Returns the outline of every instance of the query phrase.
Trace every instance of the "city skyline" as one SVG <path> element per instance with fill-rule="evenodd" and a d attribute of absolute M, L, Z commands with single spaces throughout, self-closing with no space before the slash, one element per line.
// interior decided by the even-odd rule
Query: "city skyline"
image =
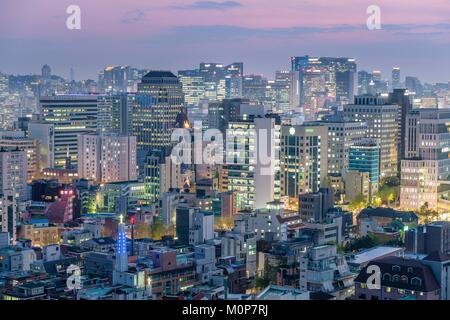
<path fill-rule="evenodd" d="M 303 55 L 353 57 L 358 63 L 358 70 L 381 69 L 384 78 L 390 78 L 391 67 L 400 66 L 403 76 L 416 76 L 428 83 L 447 82 L 450 77 L 450 63 L 447 58 L 450 53 L 450 24 L 446 22 L 450 8 L 446 1 L 434 0 L 433 5 L 425 7 L 417 1 L 398 1 L 391 3 L 384 1 L 377 3 L 381 10 L 381 30 L 369 30 L 366 25 L 367 16 L 366 9 L 373 3 L 366 1 L 356 4 L 351 1 L 342 1 L 338 4 L 327 4 L 323 1 L 296 1 L 284 0 L 275 4 L 265 0 L 217 1 L 168 1 L 163 3 L 132 1 L 118 5 L 101 2 L 91 3 L 81 0 L 76 3 L 81 9 L 81 30 L 66 29 L 67 7 L 73 3 L 66 1 L 39 0 L 36 6 L 31 7 L 24 1 L 7 1 L 1 3 L 0 24 L 0 41 L 3 58 L 0 64 L 0 71 L 4 73 L 17 74 L 39 73 L 41 66 L 46 63 L 51 65 L 53 73 L 69 78 L 70 68 L 74 68 L 76 79 L 96 79 L 99 71 L 108 65 L 131 65 L 136 67 L 161 70 L 165 69 L 174 71 L 194 68 L 201 62 L 243 61 L 246 65 L 245 74 L 262 74 L 270 79 L 276 70 L 289 70 L 290 57 Z"/>
<path fill-rule="evenodd" d="M 0 6 L 0 257 L 0 301 L 27 300 L 68 301 L 171 301 L 175 305 L 162 309 L 166 318 L 170 312 L 185 316 L 279 316 L 269 301 L 284 300 L 283 309 L 299 301 L 450 300 L 450 58 L 450 0 L 430 0 L 426 5 L 417 0 L 338 0 L 331 4 L 323 0 L 110 0 L 2 0 Z M 194 306 L 200 300 L 211 306 Z"/>

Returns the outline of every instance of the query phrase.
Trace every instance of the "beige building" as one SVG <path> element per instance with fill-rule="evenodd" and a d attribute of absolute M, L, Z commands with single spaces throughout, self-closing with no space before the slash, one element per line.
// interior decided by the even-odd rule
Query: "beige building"
<path fill-rule="evenodd" d="M 136 136 L 120 135 L 113 133 L 102 133 L 100 134 L 86 134 L 78 136 L 78 152 L 79 156 L 78 165 L 78 177 L 92 180 L 98 183 L 106 183 L 128 181 L 133 181 L 137 179 L 136 148 Z"/>
<path fill-rule="evenodd" d="M 28 239 L 32 241 L 33 246 L 43 247 L 50 244 L 57 244 L 60 240 L 58 228 L 57 226 L 50 225 L 47 223 L 38 224 L 40 223 L 36 223 L 34 224 L 22 224 L 19 232 L 18 237 Z"/>
<path fill-rule="evenodd" d="M 15 193 L 19 194 L 20 200 L 27 200 L 27 155 L 25 151 L 14 149 L 6 149 L 0 148 L 0 194 L 3 194 L 7 191 L 11 191 Z"/>
<path fill-rule="evenodd" d="M 425 204 L 431 209 L 445 208 L 450 202 L 450 111 L 443 109 L 419 109 L 411 112 L 407 115 L 406 128 L 405 155 L 406 159 L 401 161 L 401 179 L 400 202 L 402 208 L 407 209 L 419 209 Z"/>
<path fill-rule="evenodd" d="M 352 170 L 347 172 L 346 176 L 345 191 L 345 196 L 347 201 L 350 201 L 360 194 L 364 195 L 368 199 L 370 192 L 370 181 L 368 172 L 361 172 Z"/>
<path fill-rule="evenodd" d="M 27 182 L 30 182 L 34 179 L 38 177 L 40 172 L 42 168 L 39 168 L 39 144 L 38 140 L 25 137 L 25 133 L 22 131 L 5 131 L 0 133 L 0 148 L 8 148 L 13 150 L 17 149 L 23 151 L 25 151 L 27 159 Z"/>

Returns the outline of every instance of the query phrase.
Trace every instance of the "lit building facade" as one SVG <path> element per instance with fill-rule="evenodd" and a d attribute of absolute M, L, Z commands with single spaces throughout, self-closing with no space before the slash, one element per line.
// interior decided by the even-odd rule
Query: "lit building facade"
<path fill-rule="evenodd" d="M 422 109 L 412 111 L 407 115 L 406 124 L 405 158 L 401 163 L 401 182 L 400 203 L 402 208 L 419 209 L 424 205 L 431 209 L 437 209 L 442 205 L 443 208 L 447 207 L 450 202 L 449 192 L 450 188 L 450 112 L 444 109 Z"/>
<path fill-rule="evenodd" d="M 299 194 L 314 192 L 318 191 L 327 174 L 328 131 L 326 127 L 315 125 L 297 125 L 293 126 L 282 126 L 281 133 L 281 154 L 280 158 L 281 176 L 281 195 L 291 198 L 298 199 Z"/>
<path fill-rule="evenodd" d="M 367 125 L 367 133 L 366 137 L 375 141 L 380 150 L 380 177 L 381 179 L 397 175 L 398 169 L 397 163 L 398 159 L 398 135 L 399 127 L 398 122 L 399 106 L 390 104 L 382 97 L 374 96 L 359 96 L 355 98 L 355 104 L 344 105 L 344 117 L 352 121 L 365 122 Z"/>
<path fill-rule="evenodd" d="M 168 71 L 151 71 L 142 78 L 142 82 L 138 86 L 138 95 L 136 108 L 134 112 L 133 129 L 133 133 L 137 138 L 138 149 L 149 151 L 156 149 L 161 149 L 171 145 L 171 135 L 174 128 L 176 128 L 182 114 L 186 114 L 182 85 L 178 78 L 172 73 Z"/>
<path fill-rule="evenodd" d="M 374 193 L 378 191 L 379 179 L 379 169 L 380 165 L 379 158 L 380 150 L 376 143 L 372 141 L 367 141 L 365 142 L 361 142 L 349 148 L 349 171 L 356 171 L 362 173 L 368 173 L 369 187 L 369 197 L 371 197 Z M 366 194 L 363 191 L 362 194 Z M 349 178 L 349 183 L 351 180 Z"/>
<path fill-rule="evenodd" d="M 280 132 L 281 128 L 279 119 L 271 117 L 257 117 L 252 119 L 228 122 L 226 156 L 226 163 L 224 170 L 226 189 L 234 192 L 236 207 L 241 209 L 250 208 L 264 208 L 268 202 L 279 199 L 281 191 L 280 182 L 280 164 L 279 160 L 280 148 Z"/>
<path fill-rule="evenodd" d="M 78 176 L 82 178 L 93 180 L 99 183 L 105 183 L 125 181 L 132 181 L 137 180 L 136 147 L 136 136 L 120 135 L 112 133 L 102 133 L 100 134 L 83 134 L 78 136 L 78 152 L 79 156 L 78 169 Z"/>
<path fill-rule="evenodd" d="M 36 138 L 48 134 L 52 135 L 52 139 L 48 144 L 44 144 L 50 149 L 45 151 L 53 159 L 50 167 L 65 168 L 67 161 L 67 154 L 69 154 L 70 162 L 76 166 L 78 161 L 78 143 L 77 136 L 84 133 L 97 131 L 97 119 L 98 111 L 97 96 L 93 95 L 62 95 L 60 96 L 54 96 L 44 97 L 40 99 L 40 105 L 44 126 L 40 126 L 40 129 L 34 128 L 30 134 L 31 137 Z M 54 125 L 50 128 L 46 125 Z M 43 132 L 39 132 L 42 128 Z"/>
<path fill-rule="evenodd" d="M 124 94 L 104 95 L 98 96 L 98 131 L 103 132 L 114 132 L 120 134 L 131 134 L 132 130 L 133 111 L 136 106 L 136 95 L 123 93 Z"/>
<path fill-rule="evenodd" d="M 25 137 L 25 133 L 22 131 L 6 131 L 0 133 L 0 148 L 17 149 L 25 152 L 27 159 L 27 181 L 30 182 L 34 179 L 37 178 L 40 172 L 39 163 L 39 144 L 38 140 Z"/>
<path fill-rule="evenodd" d="M 4 194 L 10 191 L 15 194 L 17 193 L 22 201 L 27 200 L 27 155 L 25 151 L 14 149 L 0 149 L 0 194 Z"/>

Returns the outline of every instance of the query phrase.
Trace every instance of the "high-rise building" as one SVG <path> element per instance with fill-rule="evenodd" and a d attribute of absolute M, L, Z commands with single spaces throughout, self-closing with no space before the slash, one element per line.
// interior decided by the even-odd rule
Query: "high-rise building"
<path fill-rule="evenodd" d="M 375 81 L 380 81 L 382 80 L 381 71 L 379 70 L 373 70 L 372 73 L 372 79 Z"/>
<path fill-rule="evenodd" d="M 55 138 L 55 126 L 53 123 L 41 122 L 30 122 L 28 127 L 29 129 L 28 137 L 37 141 L 38 141 L 38 149 L 37 156 L 39 160 L 38 167 L 40 172 L 44 169 L 54 167 L 55 152 L 54 154 L 55 144 L 54 140 Z"/>
<path fill-rule="evenodd" d="M 204 78 L 205 82 L 218 82 L 228 76 L 243 77 L 244 71 L 244 67 L 242 62 L 236 62 L 229 65 L 225 65 L 221 63 L 207 63 L 201 62 L 199 70 L 200 75 Z"/>
<path fill-rule="evenodd" d="M 369 186 L 369 190 L 368 194 L 370 199 L 374 193 L 378 191 L 379 180 L 380 160 L 380 147 L 374 142 L 369 140 L 357 143 L 349 148 L 349 162 L 348 171 L 356 171 L 362 173 L 368 173 Z"/>
<path fill-rule="evenodd" d="M 170 155 L 170 149 L 168 148 L 164 150 L 157 149 L 150 152 L 146 157 L 145 164 L 144 182 L 147 201 L 150 203 L 154 203 L 161 199 L 164 193 L 172 189 L 182 188 L 184 183 L 180 165 L 173 162 Z"/>
<path fill-rule="evenodd" d="M 450 179 L 450 112 L 444 109 L 419 109 L 409 112 L 406 118 L 405 159 L 401 161 L 401 182 L 400 203 L 402 208 L 419 209 L 423 206 L 433 209 L 437 209 L 442 205 L 443 209 L 447 208 L 444 203 L 450 199 L 450 192 L 448 187 Z"/>
<path fill-rule="evenodd" d="M 204 79 L 200 74 L 199 70 L 183 70 L 178 72 L 178 77 L 181 83 L 184 96 L 184 100 L 187 108 L 194 107 L 199 107 L 200 103 L 205 97 L 205 83 Z"/>
<path fill-rule="evenodd" d="M 401 72 L 399 67 L 394 67 L 392 70 L 392 81 L 391 79 L 392 84 L 392 88 L 393 90 L 402 88 L 401 87 Z"/>
<path fill-rule="evenodd" d="M 41 71 L 41 75 L 44 80 L 50 80 L 51 76 L 51 69 L 49 65 L 45 64 L 42 68 Z"/>
<path fill-rule="evenodd" d="M 299 72 L 299 103 L 302 108 L 307 120 L 316 120 L 315 115 L 317 111 L 326 106 L 326 102 L 336 103 L 337 106 L 341 106 L 352 101 L 355 93 L 354 91 L 355 75 L 357 68 L 355 59 L 351 58 L 312 57 L 309 56 L 291 57 L 292 71 Z"/>
<path fill-rule="evenodd" d="M 294 109 L 298 107 L 299 100 L 298 93 L 298 73 L 293 71 L 277 71 L 275 75 L 275 81 L 279 82 L 282 84 L 284 84 L 289 87 L 289 101 L 290 105 L 289 107 L 289 111 L 293 111 Z"/>
<path fill-rule="evenodd" d="M 297 201 L 299 195 L 301 194 L 318 191 L 327 174 L 328 132 L 327 127 L 318 125 L 306 125 L 282 126 L 281 133 L 281 154 L 280 158 L 281 176 L 281 195 L 289 197 Z"/>
<path fill-rule="evenodd" d="M 297 94 L 296 90 L 297 84 L 297 73 L 292 71 L 293 72 L 285 71 L 277 71 L 275 75 L 275 80 L 269 80 L 266 85 L 265 90 L 265 99 L 261 101 L 270 105 L 273 111 L 284 113 L 293 112 L 298 102 Z"/>
<path fill-rule="evenodd" d="M 107 66 L 99 75 L 99 89 L 101 93 L 122 93 L 129 92 L 128 88 L 129 82 L 131 79 L 131 67 L 127 66 Z"/>
<path fill-rule="evenodd" d="M 366 71 L 362 70 L 358 72 L 358 95 L 375 94 L 375 90 L 374 85 L 373 78 L 372 74 Z"/>
<path fill-rule="evenodd" d="M 21 131 L 4 131 L 0 133 L 0 148 L 17 149 L 25 152 L 27 157 L 27 181 L 30 182 L 38 176 L 40 172 L 39 163 L 40 162 L 39 155 L 39 144 L 38 140 L 25 137 L 25 132 Z"/>
<path fill-rule="evenodd" d="M 423 95 L 423 87 L 420 81 L 417 77 L 407 76 L 406 75 L 405 82 L 405 87 L 414 98 L 421 98 Z"/>
<path fill-rule="evenodd" d="M 134 112 L 133 129 L 133 133 L 137 138 L 138 148 L 143 150 L 150 151 L 154 149 L 162 149 L 171 145 L 171 137 L 173 129 L 185 125 L 183 117 L 186 118 L 186 110 L 183 96 L 182 85 L 178 78 L 172 73 L 168 71 L 151 71 L 142 78 L 142 82 L 138 86 L 138 94 L 136 108 Z"/>
<path fill-rule="evenodd" d="M 4 74 L 0 73 L 0 102 L 5 101 L 9 94 L 9 85 L 8 76 Z"/>
<path fill-rule="evenodd" d="M 398 154 L 398 135 L 399 127 L 398 122 L 399 106 L 390 104 L 383 97 L 366 95 L 355 97 L 355 104 L 349 104 L 344 107 L 344 117 L 352 121 L 365 122 L 367 125 L 367 133 L 366 137 L 374 140 L 380 150 L 380 177 L 381 179 L 397 175 L 398 167 L 397 168 Z"/>
<path fill-rule="evenodd" d="M 249 99 L 235 98 L 237 99 L 225 99 L 220 102 L 210 102 L 208 109 L 208 127 L 212 129 L 220 129 L 224 134 L 228 127 L 228 123 L 232 121 L 239 121 L 241 118 L 241 110 L 252 108 L 257 108 L 255 105 L 250 103 Z"/>
<path fill-rule="evenodd" d="M 17 194 L 11 190 L 9 190 L 2 192 L 0 189 L 0 232 L 8 233 L 9 237 L 9 242 L 14 244 L 16 239 L 17 233 L 16 228 L 18 220 L 19 214 L 19 198 Z"/>
<path fill-rule="evenodd" d="M 246 75 L 243 79 L 243 97 L 253 101 L 264 102 L 266 98 L 266 87 L 268 83 L 267 79 L 260 75 Z"/>
<path fill-rule="evenodd" d="M 345 177 L 345 174 L 348 169 L 348 160 L 349 148 L 357 143 L 362 141 L 366 136 L 367 126 L 364 122 L 350 121 L 345 120 L 341 113 L 327 118 L 318 122 L 312 122 L 311 124 L 327 127 L 328 133 L 328 152 L 327 156 L 328 162 L 327 166 L 328 170 L 328 175 L 331 175 Z"/>
<path fill-rule="evenodd" d="M 308 120 L 313 121 L 317 119 L 317 114 L 321 112 L 326 111 L 334 97 L 328 98 L 334 94 L 330 92 L 335 91 L 335 84 L 332 79 L 333 73 L 326 69 L 325 67 L 318 67 L 303 69 L 300 73 L 300 93 L 299 98 L 301 111 L 307 121 Z"/>
<path fill-rule="evenodd" d="M 19 194 L 20 200 L 24 201 L 27 200 L 27 152 L 16 149 L 8 149 L 0 148 L 0 194 L 6 194 L 9 190 L 14 194 Z"/>
<path fill-rule="evenodd" d="M 216 101 L 220 101 L 226 98 L 230 99 L 233 98 L 238 98 L 242 97 L 243 83 L 243 76 L 244 68 L 243 63 L 236 62 L 229 65 L 225 65 L 220 63 L 200 63 L 199 74 L 203 78 L 205 86 L 205 99 Z"/>
<path fill-rule="evenodd" d="M 78 136 L 78 153 L 79 157 L 78 166 L 78 177 L 93 180 L 98 183 L 105 183 L 129 181 L 137 180 L 136 149 L 136 137 L 127 135 L 120 135 L 113 133 L 102 133 L 98 134 L 83 134 Z"/>
<path fill-rule="evenodd" d="M 57 96 L 42 97 L 40 100 L 40 105 L 43 121 L 29 124 L 30 133 L 30 137 L 39 140 L 41 144 L 41 149 L 44 154 L 42 158 L 49 160 L 48 166 L 58 168 L 65 168 L 67 160 L 67 154 L 69 154 L 70 162 L 75 166 L 78 161 L 78 142 L 77 138 L 80 134 L 93 132 L 97 130 L 97 121 L 98 109 L 97 96 L 93 95 L 63 95 Z"/>
<path fill-rule="evenodd" d="M 136 106 L 137 95 L 133 94 L 121 93 L 123 94 L 101 95 L 98 96 L 98 130 L 101 132 L 113 132 L 125 135 L 132 133 L 133 115 L 133 111 Z"/>
<path fill-rule="evenodd" d="M 247 113 L 245 108 L 241 110 L 241 120 L 235 120 L 228 123 L 226 152 L 225 179 L 225 189 L 229 191 L 234 191 L 235 203 L 237 208 L 245 209 L 264 208 L 268 202 L 279 199 L 280 193 L 280 169 L 279 165 L 280 129 L 280 121 L 278 117 L 264 116 L 264 112 L 253 118 L 253 115 Z"/>
<path fill-rule="evenodd" d="M 398 162 L 397 160 L 398 168 L 398 172 L 400 172 L 401 161 L 405 156 L 405 145 L 404 145 L 406 137 L 406 121 L 407 115 L 412 109 L 412 105 L 409 94 L 405 89 L 394 89 L 389 95 L 388 100 L 390 104 L 397 105 L 399 106 L 399 112 L 397 121 L 399 126 L 398 133 Z"/>

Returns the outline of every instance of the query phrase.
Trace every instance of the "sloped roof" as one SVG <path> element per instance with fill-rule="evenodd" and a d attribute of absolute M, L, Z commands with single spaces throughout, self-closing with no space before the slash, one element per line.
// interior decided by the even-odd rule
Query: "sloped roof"
<path fill-rule="evenodd" d="M 418 219 L 417 215 L 414 212 L 410 211 L 401 211 L 395 210 L 391 208 L 378 207 L 376 208 L 369 207 L 364 209 L 363 209 L 358 216 L 358 218 L 373 217 L 382 217 L 395 218 L 405 220 L 409 220 L 409 221 Z"/>
<path fill-rule="evenodd" d="M 406 259 L 401 257 L 390 256 L 370 261 L 367 266 L 363 268 L 355 280 L 355 282 L 366 283 L 369 277 L 373 273 L 367 273 L 367 268 L 372 265 L 375 265 L 379 267 L 381 272 L 381 285 L 385 286 L 417 291 L 430 292 L 440 289 L 440 286 L 435 277 L 430 267 L 422 263 L 421 261 L 413 259 Z M 393 275 L 406 276 L 409 282 L 392 281 Z M 412 284 L 411 279 L 418 278 L 421 280 L 420 284 Z M 385 273 L 390 275 L 390 279 L 384 277 Z M 392 268 L 397 265 L 400 269 L 400 270 Z"/>
<path fill-rule="evenodd" d="M 142 78 L 159 78 L 163 77 L 170 78 L 177 78 L 172 72 L 168 71 L 157 71 L 153 70 L 149 72 Z"/>

